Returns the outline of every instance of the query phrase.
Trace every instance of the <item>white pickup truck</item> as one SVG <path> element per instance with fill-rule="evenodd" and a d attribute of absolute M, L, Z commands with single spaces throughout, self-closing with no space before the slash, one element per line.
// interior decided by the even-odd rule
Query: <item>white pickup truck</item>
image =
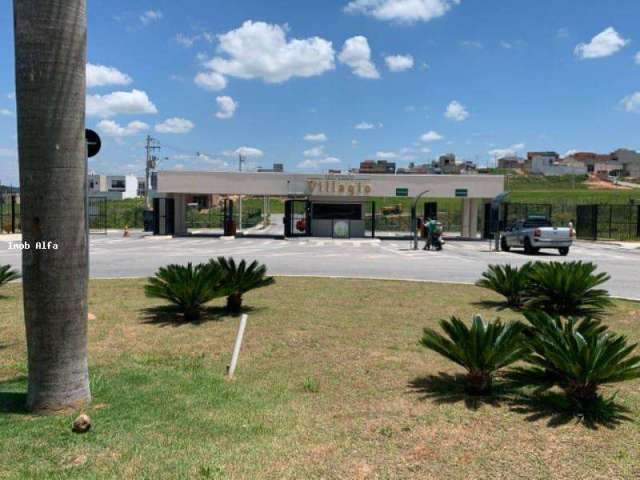
<path fill-rule="evenodd" d="M 536 253 L 541 249 L 557 249 L 562 256 L 566 256 L 569 252 L 574 240 L 574 232 L 572 228 L 568 227 L 553 227 L 550 221 L 545 218 L 537 217 L 530 217 L 529 219 L 515 222 L 507 227 L 501 235 L 501 250 L 508 252 L 512 248 L 524 248 L 525 254 L 532 254 Z"/>

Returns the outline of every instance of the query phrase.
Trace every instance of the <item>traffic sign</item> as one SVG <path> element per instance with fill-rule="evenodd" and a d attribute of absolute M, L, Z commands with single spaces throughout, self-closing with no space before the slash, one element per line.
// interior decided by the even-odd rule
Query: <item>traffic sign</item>
<path fill-rule="evenodd" d="M 468 189 L 456 189 L 455 192 L 455 196 L 458 197 L 468 197 Z"/>
<path fill-rule="evenodd" d="M 99 136 L 95 131 L 89 129 L 85 129 L 85 137 L 87 145 L 87 156 L 90 158 L 98 154 L 101 148 L 101 140 Z"/>
<path fill-rule="evenodd" d="M 409 195 L 409 189 L 407 188 L 396 188 L 396 197 L 408 197 Z"/>

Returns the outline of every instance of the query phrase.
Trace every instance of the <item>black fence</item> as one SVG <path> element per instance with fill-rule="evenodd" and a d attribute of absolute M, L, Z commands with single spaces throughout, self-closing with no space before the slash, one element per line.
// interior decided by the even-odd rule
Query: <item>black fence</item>
<path fill-rule="evenodd" d="M 640 240 L 640 205 L 612 205 L 580 205 L 577 207 L 576 224 L 576 234 L 578 238 L 589 240 L 619 240 L 623 241 L 636 240 Z"/>
<path fill-rule="evenodd" d="M 4 194 L 0 196 L 0 226 L 2 233 L 16 233 L 21 231 L 20 200 L 19 194 Z"/>
<path fill-rule="evenodd" d="M 88 197 L 88 215 L 89 229 L 91 233 L 107 234 L 108 220 L 108 207 L 107 198 L 103 197 Z"/>
<path fill-rule="evenodd" d="M 195 208 L 188 208 L 186 214 L 186 223 L 188 228 L 197 230 L 216 229 L 223 229 L 225 217 L 224 209 L 219 207 L 203 210 L 199 210 Z M 262 209 L 258 208 L 244 208 L 242 214 L 242 229 L 252 228 L 261 223 L 263 214 Z M 236 203 L 233 213 L 233 218 L 237 226 L 240 220 Z"/>
<path fill-rule="evenodd" d="M 505 203 L 502 208 L 501 228 L 516 220 L 525 219 L 533 215 L 546 216 L 554 226 L 567 226 L 572 223 L 576 231 L 576 238 L 584 240 L 610 240 L 627 241 L 640 240 L 640 205 L 635 203 L 631 204 L 590 204 L 586 205 L 566 204 L 559 205 L 543 204 Z"/>

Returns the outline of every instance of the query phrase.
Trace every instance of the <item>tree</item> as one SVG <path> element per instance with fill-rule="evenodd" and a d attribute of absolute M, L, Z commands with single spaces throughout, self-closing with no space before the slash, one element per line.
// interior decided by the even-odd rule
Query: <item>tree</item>
<path fill-rule="evenodd" d="M 28 382 L 27 409 L 38 412 L 76 408 L 90 402 L 87 353 L 88 238 L 86 224 L 86 185 L 87 171 L 85 133 L 86 0 L 14 0 L 16 96 L 23 240 L 31 245 L 31 249 L 22 251 L 24 305 L 28 354 Z M 58 250 L 37 250 L 36 242 L 56 242 Z"/>

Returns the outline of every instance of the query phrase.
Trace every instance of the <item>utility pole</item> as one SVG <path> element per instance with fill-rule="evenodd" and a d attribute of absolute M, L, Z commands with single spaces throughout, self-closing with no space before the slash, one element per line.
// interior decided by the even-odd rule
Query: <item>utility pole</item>
<path fill-rule="evenodd" d="M 146 140 L 146 157 L 145 180 L 145 205 L 147 209 L 151 209 L 150 196 L 150 180 L 151 170 L 155 169 L 157 164 L 157 157 L 153 156 L 153 151 L 162 148 L 157 144 L 157 140 L 153 138 L 149 135 L 147 135 Z"/>
<path fill-rule="evenodd" d="M 242 223 L 243 205 L 242 200 L 243 202 L 242 194 L 240 194 L 239 197 L 239 222 L 238 229 L 242 231 Z M 239 164 L 239 172 L 242 172 L 243 165 L 246 161 L 245 157 L 244 157 L 240 152 L 238 156 Z"/>

